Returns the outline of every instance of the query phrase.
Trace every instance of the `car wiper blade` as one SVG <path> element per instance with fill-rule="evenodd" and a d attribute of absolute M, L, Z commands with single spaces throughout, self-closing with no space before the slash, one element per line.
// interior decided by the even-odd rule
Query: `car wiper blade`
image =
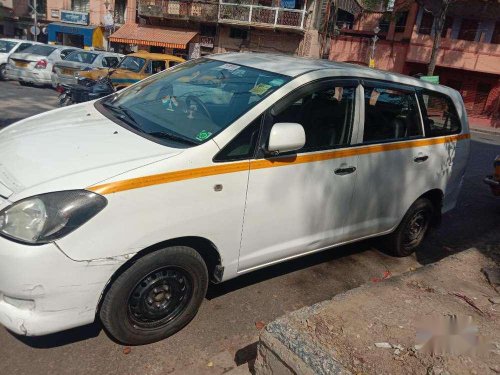
<path fill-rule="evenodd" d="M 103 102 L 102 105 L 116 113 L 120 119 L 126 122 L 135 129 L 144 132 L 138 125 L 137 121 L 134 118 L 129 112 L 128 110 L 120 106 L 116 106 L 107 102 Z"/>
<path fill-rule="evenodd" d="M 148 133 L 148 134 L 155 137 L 164 139 L 168 139 L 187 144 L 194 145 L 198 145 L 199 143 L 193 140 L 186 137 L 167 132 L 159 131 L 155 132 Z"/>

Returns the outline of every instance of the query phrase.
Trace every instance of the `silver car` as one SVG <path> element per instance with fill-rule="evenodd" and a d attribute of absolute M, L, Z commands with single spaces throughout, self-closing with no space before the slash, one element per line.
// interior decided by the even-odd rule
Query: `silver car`
<path fill-rule="evenodd" d="M 77 81 L 78 74 L 81 70 L 85 71 L 102 68 L 108 68 L 116 66 L 123 56 L 122 54 L 99 51 L 75 51 L 70 54 L 63 60 L 56 63 L 52 70 L 52 85 L 54 88 L 60 85 L 66 85 L 75 84 Z"/>
<path fill-rule="evenodd" d="M 38 44 L 27 48 L 20 53 L 15 53 L 10 56 L 6 68 L 6 78 L 16 80 L 22 85 L 28 85 L 32 84 L 43 85 L 49 85 L 52 83 L 51 78 L 51 74 L 53 66 L 56 62 L 60 61 L 72 52 L 78 48 L 66 46 Z"/>

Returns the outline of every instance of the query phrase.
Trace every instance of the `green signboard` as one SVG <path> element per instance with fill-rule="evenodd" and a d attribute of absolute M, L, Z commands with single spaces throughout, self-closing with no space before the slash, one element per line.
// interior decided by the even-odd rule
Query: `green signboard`
<path fill-rule="evenodd" d="M 439 76 L 423 76 L 419 79 L 432 83 L 439 84 Z"/>

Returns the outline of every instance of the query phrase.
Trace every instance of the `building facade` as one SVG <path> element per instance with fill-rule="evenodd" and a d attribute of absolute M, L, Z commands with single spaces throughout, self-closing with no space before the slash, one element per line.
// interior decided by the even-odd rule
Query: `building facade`
<path fill-rule="evenodd" d="M 472 124 L 500 128 L 500 3 L 476 1 L 461 1 L 453 4 L 448 13 L 442 33 L 441 45 L 438 54 L 435 75 L 439 77 L 439 83 L 456 88 L 462 95 Z M 397 1 L 392 12 L 362 12 L 351 25 L 339 25 L 340 35 L 332 38 L 330 42 L 329 59 L 368 65 L 373 53 L 376 68 L 412 75 L 426 74 L 432 50 L 434 35 L 434 17 L 415 2 Z M 373 40 L 375 27 L 379 28 L 375 50 L 373 52 Z"/>
<path fill-rule="evenodd" d="M 47 28 L 48 39 L 48 43 L 70 45 L 86 49 L 95 49 L 106 50 L 110 49 L 109 36 L 122 26 L 128 22 L 136 23 L 136 0 L 47 0 L 47 19 L 50 23 Z"/>
<path fill-rule="evenodd" d="M 137 25 L 128 25 L 111 36 L 110 41 L 118 43 L 128 43 L 136 49 L 144 49 L 153 52 L 163 52 L 190 58 L 202 56 L 206 54 L 235 51 L 259 51 L 283 53 L 311 57 L 319 57 L 321 48 L 320 21 L 323 4 L 327 4 L 328 0 L 163 0 L 137 0 L 138 21 Z"/>
<path fill-rule="evenodd" d="M 0 0 L 0 36 L 13 38 L 33 40 L 35 37 L 32 32 L 32 28 L 34 25 L 34 20 L 32 7 L 34 6 L 34 0 Z M 46 10 L 46 0 L 37 0 L 37 4 L 36 4 L 38 16 L 37 17 L 38 31 L 37 40 L 43 42 L 47 42 L 47 36 L 43 31 L 44 27 L 48 24 Z"/>

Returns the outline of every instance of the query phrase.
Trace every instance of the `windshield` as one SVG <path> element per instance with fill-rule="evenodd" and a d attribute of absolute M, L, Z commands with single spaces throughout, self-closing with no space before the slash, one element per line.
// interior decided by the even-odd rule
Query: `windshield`
<path fill-rule="evenodd" d="M 68 61 L 70 61 L 82 63 L 87 64 L 92 64 L 98 55 L 94 53 L 88 52 L 76 51 L 71 53 L 63 60 Z"/>
<path fill-rule="evenodd" d="M 23 53 L 27 53 L 44 56 L 49 56 L 56 48 L 45 45 L 34 45 L 29 47 L 22 51 Z"/>
<path fill-rule="evenodd" d="M 141 133 L 157 139 L 167 139 L 190 145 L 201 144 L 229 126 L 235 120 L 288 81 L 289 77 L 256 69 L 209 59 L 197 59 L 177 66 L 174 68 L 155 75 L 111 97 L 105 99 L 104 105 L 117 116 Z"/>
<path fill-rule="evenodd" d="M 0 40 L 0 53 L 6 53 L 11 51 L 17 43 L 15 42 Z"/>
<path fill-rule="evenodd" d="M 119 64 L 117 67 L 123 69 L 128 70 L 134 72 L 140 72 L 146 61 L 144 59 L 137 57 L 130 56 L 126 56 Z"/>

